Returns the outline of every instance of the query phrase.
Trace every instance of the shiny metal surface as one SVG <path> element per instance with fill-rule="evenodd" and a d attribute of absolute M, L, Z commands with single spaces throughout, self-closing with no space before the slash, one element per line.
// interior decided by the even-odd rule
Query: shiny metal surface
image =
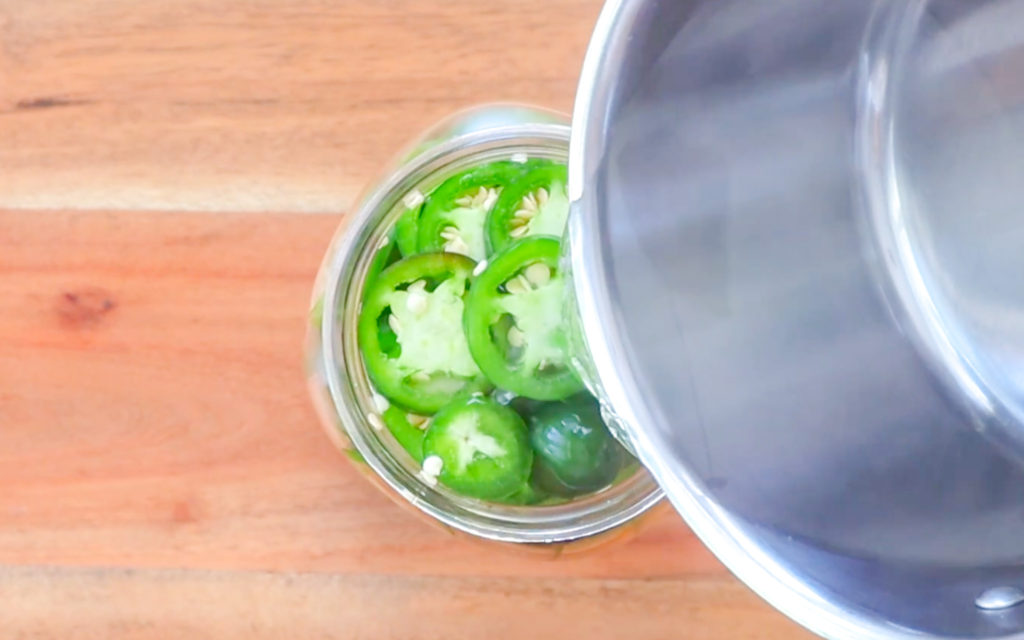
<path fill-rule="evenodd" d="M 629 439 L 691 526 L 731 569 L 769 601 L 819 634 L 833 638 L 1024 638 L 1022 607 L 990 612 L 974 606 L 980 593 L 1024 580 L 1024 178 L 1024 0 L 619 0 L 605 5 L 581 76 L 570 156 L 571 257 L 584 337 L 592 357 L 583 370 L 624 423 Z"/>
<path fill-rule="evenodd" d="M 979 609 L 990 610 L 998 610 L 1005 609 L 1016 606 L 1024 602 L 1024 590 L 1017 587 L 1003 586 L 1005 587 L 995 587 L 988 589 L 984 592 L 976 599 L 975 604 Z"/>

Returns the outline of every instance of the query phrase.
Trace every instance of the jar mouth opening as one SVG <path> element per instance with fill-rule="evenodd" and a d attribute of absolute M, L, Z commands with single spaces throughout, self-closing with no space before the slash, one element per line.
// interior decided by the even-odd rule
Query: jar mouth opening
<path fill-rule="evenodd" d="M 558 505 L 542 506 L 506 505 L 467 498 L 440 486 L 430 486 L 417 475 L 418 466 L 386 430 L 376 431 L 366 417 L 374 411 L 373 394 L 356 342 L 355 323 L 370 260 L 404 209 L 403 198 L 413 190 L 428 192 L 449 176 L 469 166 L 521 153 L 563 161 L 567 159 L 570 128 L 566 125 L 528 124 L 479 131 L 456 137 L 420 153 L 365 196 L 354 211 L 326 263 L 319 353 L 336 423 L 330 428 L 341 428 L 363 459 L 384 482 L 411 504 L 444 524 L 483 538 L 517 543 L 551 543 L 575 540 L 610 530 L 644 513 L 664 498 L 662 490 L 642 467 L 608 489 Z"/>

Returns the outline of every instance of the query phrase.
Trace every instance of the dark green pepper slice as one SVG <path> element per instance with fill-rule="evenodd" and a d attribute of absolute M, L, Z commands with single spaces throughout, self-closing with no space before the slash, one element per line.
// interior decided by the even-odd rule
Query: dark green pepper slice
<path fill-rule="evenodd" d="M 358 321 L 357 339 L 369 377 L 377 391 L 402 408 L 420 414 L 433 414 L 459 391 L 488 390 L 490 386 L 470 355 L 460 324 L 466 292 L 474 265 L 472 260 L 456 254 L 436 253 L 405 258 L 382 271 L 374 281 L 368 283 Z"/>
<path fill-rule="evenodd" d="M 536 486 L 532 483 L 527 483 L 510 496 L 501 500 L 504 503 L 516 505 L 536 505 L 555 502 L 550 494 L 546 491 Z M 565 500 L 557 500 L 563 502 Z"/>
<path fill-rule="evenodd" d="M 533 453 L 529 445 L 526 426 L 522 418 L 513 410 L 480 394 L 460 397 L 444 407 L 432 418 L 423 441 L 424 473 L 436 473 L 436 478 L 444 485 L 460 494 L 486 500 L 503 500 L 522 490 L 530 477 Z"/>
<path fill-rule="evenodd" d="M 585 393 L 566 401 L 544 404 L 529 417 L 530 442 L 535 454 L 533 478 L 537 486 L 554 494 L 569 497 L 597 490 L 612 484 L 629 456 L 611 435 L 602 419 L 597 402 Z"/>
<path fill-rule="evenodd" d="M 464 324 L 471 354 L 483 373 L 497 386 L 525 397 L 540 400 L 559 400 L 580 391 L 583 387 L 571 366 L 563 313 L 564 278 L 559 270 L 560 243 L 556 238 L 533 236 L 515 242 L 503 252 L 493 257 L 472 285 L 466 300 Z"/>
<path fill-rule="evenodd" d="M 486 242 L 484 228 L 487 216 L 497 200 L 501 190 L 523 171 L 522 165 L 507 161 L 497 161 L 459 173 L 445 181 L 428 198 L 418 223 L 418 251 L 423 252 L 445 251 L 466 255 L 475 260 L 482 260 L 486 255 Z"/>
<path fill-rule="evenodd" d="M 547 163 L 534 163 L 526 169 L 526 173 L 505 187 L 487 217 L 486 226 L 489 253 L 500 252 L 517 239 L 534 235 L 562 236 L 565 228 L 569 207 L 567 192 L 567 170 L 564 164 Z"/>
<path fill-rule="evenodd" d="M 418 236 L 419 222 L 423 208 L 423 202 L 417 206 L 407 209 L 397 221 L 394 230 L 394 236 L 399 250 L 404 257 L 409 257 L 418 253 Z"/>
<path fill-rule="evenodd" d="M 398 261 L 402 257 L 397 244 L 394 238 L 389 237 L 383 246 L 376 251 L 372 259 L 368 269 L 366 278 L 367 282 L 372 282 L 384 269 Z"/>
<path fill-rule="evenodd" d="M 414 416 L 393 405 L 384 410 L 381 416 L 384 424 L 396 440 L 411 457 L 418 463 L 422 463 L 423 458 L 422 445 L 426 431 L 413 422 L 412 418 L 418 421 L 425 420 L 424 416 Z"/>

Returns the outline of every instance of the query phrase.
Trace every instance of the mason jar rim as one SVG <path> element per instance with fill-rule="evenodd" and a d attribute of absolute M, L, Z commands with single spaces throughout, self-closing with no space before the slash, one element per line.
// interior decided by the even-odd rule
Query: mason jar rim
<path fill-rule="evenodd" d="M 567 156 L 570 126 L 556 124 L 521 124 L 500 126 L 459 135 L 428 148 L 400 166 L 369 191 L 349 217 L 348 225 L 327 260 L 320 344 L 323 372 L 334 412 L 352 445 L 379 478 L 409 503 L 444 524 L 476 536 L 497 541 L 523 543 L 553 543 L 573 541 L 611 530 L 634 519 L 661 501 L 664 493 L 642 467 L 611 489 L 560 505 L 542 507 L 502 505 L 470 499 L 423 483 L 372 432 L 366 421 L 365 399 L 354 388 L 361 382 L 368 387 L 365 376 L 353 376 L 353 370 L 362 366 L 361 359 L 344 345 L 345 323 L 341 315 L 352 306 L 353 295 L 360 295 L 368 257 L 383 236 L 381 230 L 407 193 L 458 162 L 474 159 L 486 152 L 506 154 L 509 149 L 557 150 L 559 156 Z"/>

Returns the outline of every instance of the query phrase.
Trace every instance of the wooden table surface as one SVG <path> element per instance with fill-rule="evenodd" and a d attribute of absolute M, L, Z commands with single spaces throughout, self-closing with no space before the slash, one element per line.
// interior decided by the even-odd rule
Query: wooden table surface
<path fill-rule="evenodd" d="M 0 637 L 33 639 L 496 638 L 770 639 L 808 637 L 734 580 L 669 512 L 634 541 L 593 554 L 553 561 L 522 557 L 439 533 L 397 507 L 353 470 L 323 434 L 306 398 L 300 348 L 310 286 L 324 247 L 358 190 L 406 139 L 457 107 L 491 100 L 516 99 L 567 110 L 599 3 L 595 0 L 442 1 L 397 0 L 0 0 Z"/>

